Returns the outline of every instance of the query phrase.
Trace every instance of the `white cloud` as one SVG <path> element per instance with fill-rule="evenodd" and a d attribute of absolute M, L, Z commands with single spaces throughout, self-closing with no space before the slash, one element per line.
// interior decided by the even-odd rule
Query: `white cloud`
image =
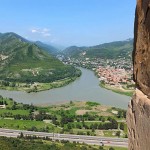
<path fill-rule="evenodd" d="M 43 33 L 43 36 L 48 37 L 52 36 L 51 35 L 50 33 Z"/>
<path fill-rule="evenodd" d="M 32 29 L 31 31 L 32 33 L 36 33 L 38 31 L 36 29 Z"/>
<path fill-rule="evenodd" d="M 44 28 L 43 31 L 45 32 L 49 32 L 50 30 L 46 28 Z"/>
<path fill-rule="evenodd" d="M 35 29 L 31 29 L 31 31 L 33 34 L 37 33 L 35 34 L 39 34 L 43 36 L 44 37 L 50 37 L 51 36 L 50 31 L 50 29 L 46 28 L 33 28 Z"/>
<path fill-rule="evenodd" d="M 51 33 L 52 31 L 48 28 L 43 28 L 33 27 L 35 28 L 30 28 L 28 31 L 28 32 L 27 36 L 30 38 L 27 38 L 33 41 L 40 41 L 50 43 L 54 43 L 58 41 L 58 39 Z"/>

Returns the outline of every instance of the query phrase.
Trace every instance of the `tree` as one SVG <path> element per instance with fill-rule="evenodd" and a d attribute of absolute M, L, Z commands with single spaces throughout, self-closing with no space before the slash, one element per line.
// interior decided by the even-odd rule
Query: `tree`
<path fill-rule="evenodd" d="M 92 128 L 92 132 L 95 132 L 95 130 L 96 129 Z"/>
<path fill-rule="evenodd" d="M 123 117 L 126 118 L 126 110 L 124 110 L 123 113 Z"/>
<path fill-rule="evenodd" d="M 110 147 L 109 150 L 116 150 L 112 147 Z"/>
<path fill-rule="evenodd" d="M 90 135 L 90 131 L 87 131 L 87 135 Z"/>
<path fill-rule="evenodd" d="M 114 119 L 111 120 L 112 125 L 112 129 L 117 129 L 118 127 L 118 122 Z"/>
<path fill-rule="evenodd" d="M 23 117 L 22 116 L 18 114 L 14 116 L 14 119 L 19 120 Z"/>
<path fill-rule="evenodd" d="M 3 101 L 0 101 L 0 105 L 3 105 Z"/>
<path fill-rule="evenodd" d="M 104 150 L 102 146 L 101 147 L 100 145 L 99 150 Z"/>
<path fill-rule="evenodd" d="M 120 137 L 121 132 L 119 131 L 117 131 L 116 134 L 116 136 Z"/>
<path fill-rule="evenodd" d="M 105 118 L 103 117 L 101 121 L 104 122 L 105 122 Z"/>
<path fill-rule="evenodd" d="M 15 81 L 14 83 L 13 81 L 10 85 L 11 87 L 15 87 L 16 85 Z"/>
<path fill-rule="evenodd" d="M 73 103 L 73 101 L 70 101 L 70 105 L 74 104 Z"/>
<path fill-rule="evenodd" d="M 67 127 L 69 130 L 73 128 L 72 127 L 71 124 L 68 124 Z"/>
<path fill-rule="evenodd" d="M 24 136 L 22 132 L 20 134 L 20 138 L 23 138 Z"/>
<path fill-rule="evenodd" d="M 12 110 L 16 110 L 17 109 L 15 103 L 11 108 Z"/>
<path fill-rule="evenodd" d="M 3 99 L 3 98 L 0 94 L 0 99 L 4 100 Z"/>
<path fill-rule="evenodd" d="M 124 130 L 124 123 L 120 123 L 120 129 L 123 130 Z"/>
<path fill-rule="evenodd" d="M 122 116 L 122 112 L 123 111 L 119 110 L 117 116 L 119 118 L 123 117 Z"/>
<path fill-rule="evenodd" d="M 81 129 L 82 129 L 82 126 L 80 124 L 76 124 L 76 128 Z"/>

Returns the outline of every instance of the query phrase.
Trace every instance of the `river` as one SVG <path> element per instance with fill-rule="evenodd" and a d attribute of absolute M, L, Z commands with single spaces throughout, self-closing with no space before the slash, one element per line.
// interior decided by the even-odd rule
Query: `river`
<path fill-rule="evenodd" d="M 129 101 L 131 98 L 127 96 L 118 94 L 100 87 L 98 78 L 93 74 L 95 73 L 87 69 L 81 68 L 80 68 L 82 72 L 82 76 L 75 81 L 64 87 L 43 91 L 36 93 L 28 93 L 21 91 L 14 91 L 0 90 L 0 95 L 4 96 L 2 97 L 7 97 L 12 98 L 18 102 L 26 103 L 31 104 L 31 103 L 40 105 L 41 104 L 47 105 L 52 104 L 56 104 L 65 102 L 70 101 L 93 101 L 98 102 L 105 105 L 113 106 L 126 109 Z"/>

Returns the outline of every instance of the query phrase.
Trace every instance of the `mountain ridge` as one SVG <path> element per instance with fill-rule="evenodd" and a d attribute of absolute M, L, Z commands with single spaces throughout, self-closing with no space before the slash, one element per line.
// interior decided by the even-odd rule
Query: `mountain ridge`
<path fill-rule="evenodd" d="M 66 56 L 77 58 L 81 56 L 84 51 L 85 53 L 85 57 L 90 57 L 94 58 L 92 57 L 98 58 L 96 57 L 105 58 L 116 58 L 120 56 L 120 57 L 124 57 L 124 54 L 126 58 L 129 54 L 130 56 L 133 49 L 133 39 L 127 39 L 129 40 L 120 41 L 116 41 L 108 43 L 101 44 L 93 46 L 86 47 L 85 45 L 85 47 L 83 46 L 84 47 L 71 46 L 67 48 L 63 51 L 65 55 L 68 55 Z"/>
<path fill-rule="evenodd" d="M 34 43 L 33 43 L 14 33 L 10 32 L 9 33 L 5 33 L 0 36 L 0 65 L 1 63 L 0 70 L 0 80 L 11 81 L 16 82 L 14 81 L 23 82 L 51 82 L 69 77 L 75 76 L 76 74 L 76 70 L 74 67 L 65 65 L 60 61 L 38 46 Z"/>
<path fill-rule="evenodd" d="M 40 41 L 35 41 L 34 43 L 38 46 L 46 51 L 50 54 L 55 55 L 53 56 L 58 55 L 56 54 L 60 51 L 58 49 L 53 46 L 50 45 Z"/>

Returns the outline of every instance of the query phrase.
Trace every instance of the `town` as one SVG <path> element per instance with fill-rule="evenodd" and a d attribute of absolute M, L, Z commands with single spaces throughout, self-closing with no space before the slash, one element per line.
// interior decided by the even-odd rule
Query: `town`
<path fill-rule="evenodd" d="M 63 57 L 63 62 L 66 64 L 74 65 L 77 66 L 93 70 L 99 79 L 100 81 L 100 85 L 105 88 L 109 89 L 115 92 L 121 93 L 129 96 L 132 95 L 135 87 L 135 84 L 132 77 L 133 67 L 131 57 L 127 58 L 123 58 L 121 57 L 117 59 L 111 59 L 93 58 L 86 58 L 84 57 L 84 53 L 82 53 L 81 57 L 76 59 L 77 58 L 73 58 L 67 57 L 68 58 Z"/>

